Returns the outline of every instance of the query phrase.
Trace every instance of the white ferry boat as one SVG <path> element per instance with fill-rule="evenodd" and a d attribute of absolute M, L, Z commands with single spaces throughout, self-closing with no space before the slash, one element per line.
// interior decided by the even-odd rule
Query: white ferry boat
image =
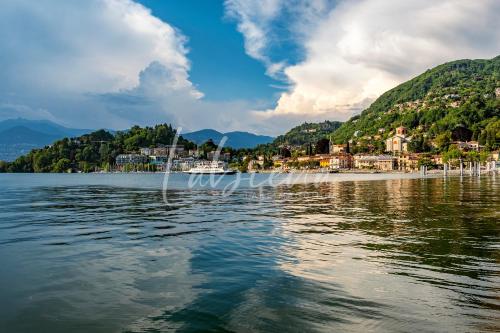
<path fill-rule="evenodd" d="M 226 163 L 221 161 L 199 161 L 194 164 L 194 167 L 185 172 L 192 174 L 215 174 L 220 175 L 235 174 L 236 171 L 227 168 Z"/>

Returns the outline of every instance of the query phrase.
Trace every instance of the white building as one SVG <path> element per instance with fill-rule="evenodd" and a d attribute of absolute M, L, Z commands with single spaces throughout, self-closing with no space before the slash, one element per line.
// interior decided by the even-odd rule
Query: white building
<path fill-rule="evenodd" d="M 396 130 L 396 134 L 386 140 L 386 151 L 389 152 L 393 152 L 397 153 L 406 152 L 408 151 L 408 146 L 409 140 L 410 139 L 406 138 L 407 131 L 405 127 L 398 127 Z"/>
<path fill-rule="evenodd" d="M 353 160 L 352 155 L 348 154 L 338 154 L 331 157 L 329 161 L 329 167 L 332 169 L 351 169 L 352 167 L 352 162 Z"/>
<path fill-rule="evenodd" d="M 147 163 L 149 159 L 148 158 L 147 156 L 138 154 L 121 154 L 116 157 L 116 163 L 119 167 L 120 166 L 128 164 L 138 164 Z"/>

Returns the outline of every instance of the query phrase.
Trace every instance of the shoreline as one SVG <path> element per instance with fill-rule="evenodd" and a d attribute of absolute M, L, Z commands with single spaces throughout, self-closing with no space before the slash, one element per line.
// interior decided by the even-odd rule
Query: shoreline
<path fill-rule="evenodd" d="M 264 170 L 256 172 L 241 172 L 237 171 L 236 174 L 281 174 L 285 175 L 290 174 L 313 174 L 322 175 L 329 174 L 333 175 L 344 174 L 399 174 L 403 175 L 420 174 L 420 171 L 383 170 L 350 169 L 346 170 L 326 171 L 314 170 L 293 170 L 285 172 L 273 170 Z M 188 174 L 183 171 L 168 171 L 170 172 L 162 171 L 95 171 L 93 172 L 4 172 L 0 173 L 9 175 L 20 174 L 86 174 L 159 174 Z M 481 169 L 480 174 L 482 175 L 500 173 L 500 169 L 489 170 Z M 444 175 L 444 170 L 428 170 L 426 175 Z M 447 170 L 447 175 L 460 175 L 460 170 Z M 471 175 L 472 171 L 465 169 L 463 171 L 463 175 Z"/>

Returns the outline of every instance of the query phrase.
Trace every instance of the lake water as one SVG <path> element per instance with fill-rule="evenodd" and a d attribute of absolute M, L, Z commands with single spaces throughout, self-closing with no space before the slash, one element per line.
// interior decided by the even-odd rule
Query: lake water
<path fill-rule="evenodd" d="M 322 183 L 301 182 L 255 188 L 246 180 L 228 197 L 220 190 L 236 176 L 225 176 L 216 188 L 186 188 L 187 175 L 170 175 L 167 195 L 170 205 L 164 203 L 162 192 L 163 174 L 92 174 L 88 175 L 0 174 L 0 332 L 7 332 L 334 332 L 469 332 L 500 331 L 500 176 L 418 178 L 414 175 L 331 175 Z M 264 180 L 267 175 L 255 175 L 257 181 Z"/>

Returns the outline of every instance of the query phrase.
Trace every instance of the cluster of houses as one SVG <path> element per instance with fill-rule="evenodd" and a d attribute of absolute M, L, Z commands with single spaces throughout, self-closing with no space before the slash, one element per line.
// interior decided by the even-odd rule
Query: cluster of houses
<path fill-rule="evenodd" d="M 288 157 L 277 155 L 268 160 L 262 155 L 255 158 L 248 156 L 242 159 L 248 159 L 248 171 L 256 171 L 270 168 L 275 171 L 287 172 L 293 169 L 347 170 L 354 169 L 363 169 L 385 171 L 399 171 L 410 172 L 419 170 L 419 162 L 425 157 L 427 161 L 435 165 L 443 165 L 442 155 L 435 155 L 412 153 L 408 152 L 408 145 L 412 139 L 407 136 L 407 129 L 403 127 L 397 127 L 393 136 L 388 138 L 385 143 L 386 153 L 378 155 L 362 154 L 351 154 L 349 144 L 329 144 L 328 153 L 304 156 Z M 157 171 L 165 171 L 170 160 L 170 171 L 186 171 L 194 167 L 195 163 L 201 159 L 216 160 L 227 162 L 231 161 L 231 154 L 222 152 L 218 157 L 216 151 L 212 151 L 205 154 L 198 150 L 187 150 L 182 146 L 161 145 L 153 148 L 140 148 L 139 152 L 130 154 L 121 154 L 116 157 L 116 171 L 122 171 L 127 170 L 127 166 L 134 165 L 146 165 Z M 468 142 L 453 142 L 459 149 L 467 151 L 480 151 L 482 147 L 475 141 Z M 498 154 L 492 158 L 498 161 Z"/>
<path fill-rule="evenodd" d="M 126 170 L 128 166 L 134 166 L 147 165 L 157 171 L 165 171 L 167 168 L 170 160 L 170 170 L 175 171 L 187 171 L 194 167 L 196 161 L 200 159 L 202 152 L 198 150 L 187 150 L 181 145 L 172 146 L 170 145 L 159 145 L 158 147 L 150 148 L 148 147 L 140 148 L 138 153 L 121 154 L 116 157 L 116 171 L 122 171 Z M 227 162 L 231 157 L 229 153 L 220 153 L 219 157 L 216 151 L 211 151 L 206 154 L 206 160 L 221 160 Z"/>
<path fill-rule="evenodd" d="M 152 148 L 147 147 L 141 148 L 138 153 L 121 154 L 116 157 L 116 169 L 119 171 L 123 171 L 127 166 L 134 165 L 143 165 L 147 164 L 154 167 L 157 171 L 164 171 L 169 160 L 169 154 L 172 153 L 172 155 L 178 165 L 182 164 L 191 165 L 195 159 L 189 156 L 189 152 L 185 150 L 183 146 L 160 145 L 160 146 Z"/>
<path fill-rule="evenodd" d="M 421 157 L 417 154 L 411 154 L 389 155 L 385 154 L 377 155 L 371 155 L 359 154 L 353 155 L 347 152 L 345 153 L 323 154 L 319 154 L 312 156 L 302 156 L 294 159 L 290 158 L 280 158 L 279 156 L 273 157 L 273 162 L 274 168 L 283 171 L 287 171 L 295 167 L 309 168 L 315 168 L 332 170 L 367 169 L 385 171 L 392 171 L 396 170 L 403 171 L 414 171 L 418 170 L 418 164 Z M 442 163 L 441 156 L 433 156 L 433 162 L 437 164 Z"/>
<path fill-rule="evenodd" d="M 387 139 L 385 143 L 385 154 L 376 155 L 364 154 L 351 154 L 349 150 L 349 144 L 330 144 L 328 154 L 317 154 L 313 156 L 301 156 L 294 158 L 284 158 L 281 156 L 273 156 L 273 162 L 274 168 L 281 171 L 288 171 L 294 168 L 305 168 L 303 169 L 316 168 L 330 170 L 367 169 L 383 171 L 399 171 L 410 172 L 419 170 L 419 163 L 425 156 L 433 165 L 443 165 L 443 160 L 441 155 L 436 155 L 428 156 L 428 154 L 412 153 L 408 152 L 408 146 L 412 139 L 407 136 L 407 129 L 404 127 L 399 127 L 395 129 L 395 134 Z M 468 151 L 479 151 L 483 147 L 479 145 L 477 141 L 462 142 L 458 141 L 453 143 L 461 150 Z M 249 169 L 257 169 L 262 166 L 263 158 L 259 157 L 258 159 L 249 164 Z M 495 157 L 498 161 L 498 152 Z M 383 128 L 379 132 L 384 132 Z"/>

